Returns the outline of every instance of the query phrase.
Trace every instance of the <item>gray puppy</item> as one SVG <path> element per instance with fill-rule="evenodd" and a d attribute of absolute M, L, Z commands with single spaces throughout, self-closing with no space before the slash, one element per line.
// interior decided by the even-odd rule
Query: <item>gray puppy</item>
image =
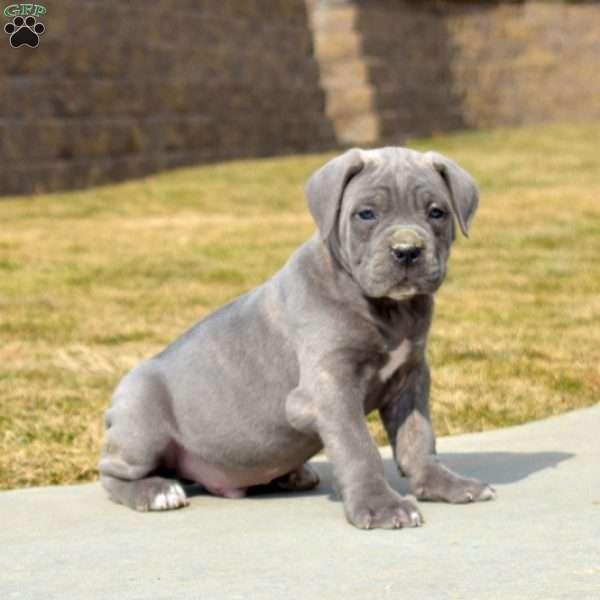
<path fill-rule="evenodd" d="M 478 204 L 478 190 L 470 175 L 442 154 L 390 147 L 377 150 L 352 149 L 323 166 L 309 178 L 306 188 L 309 207 L 319 231 L 292 255 L 284 267 L 269 280 L 203 319 L 157 356 L 142 363 L 120 382 L 106 416 L 107 433 L 100 465 L 101 481 L 113 499 L 140 511 L 182 508 L 189 502 L 177 478 L 197 481 L 212 493 L 228 497 L 242 497 L 250 486 L 272 483 L 282 489 L 306 490 L 318 485 L 318 477 L 304 463 L 323 448 L 331 462 L 348 521 L 360 528 L 395 528 L 420 525 L 423 519 L 414 504 L 400 496 L 385 480 L 381 458 L 367 428 L 365 414 L 378 408 L 393 448 L 396 463 L 418 499 L 462 503 L 493 498 L 494 490 L 486 484 L 454 474 L 438 462 L 428 408 L 430 379 L 425 350 L 433 311 L 433 295 L 444 279 L 456 221 L 465 236 Z"/>

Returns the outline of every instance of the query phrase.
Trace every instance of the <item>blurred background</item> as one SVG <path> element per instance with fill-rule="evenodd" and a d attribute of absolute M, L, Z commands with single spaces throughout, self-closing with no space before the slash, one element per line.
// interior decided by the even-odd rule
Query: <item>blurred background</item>
<path fill-rule="evenodd" d="M 0 194 L 19 194 L 82 187 L 131 178 L 174 167 L 238 158 L 314 151 L 355 144 L 400 143 L 409 137 L 454 130 L 600 117 L 600 78 L 596 75 L 600 53 L 600 6 L 599 2 L 460 0 L 455 1 L 355 0 L 45 0 L 45 13 L 36 17 L 46 27 L 37 48 L 10 48 L 8 34 L 0 45 L 0 169 Z M 3 3 L 5 24 L 11 21 L 20 4 Z"/>
<path fill-rule="evenodd" d="M 22 4 L 1 2 L 0 68 L 0 489 L 93 480 L 104 430 L 102 415 L 120 378 L 143 359 L 158 352 L 206 314 L 271 277 L 315 230 L 303 198 L 303 184 L 313 171 L 348 146 L 402 145 L 445 153 L 473 174 L 480 186 L 482 200 L 469 240 L 456 240 L 449 275 L 436 297 L 436 315 L 427 351 L 433 372 L 432 415 L 438 435 L 503 427 L 593 404 L 600 399 L 600 2 L 556 0 L 130 0 L 59 0 Z M 378 414 L 371 413 L 368 424 L 378 444 L 387 442 Z"/>

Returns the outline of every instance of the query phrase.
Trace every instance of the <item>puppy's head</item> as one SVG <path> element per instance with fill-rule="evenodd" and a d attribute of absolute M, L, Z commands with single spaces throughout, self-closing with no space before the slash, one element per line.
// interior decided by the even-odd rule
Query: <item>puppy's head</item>
<path fill-rule="evenodd" d="M 319 228 L 320 234 L 338 261 L 352 276 L 367 297 L 403 300 L 418 294 L 432 294 L 439 288 L 446 274 L 446 266 L 451 244 L 455 237 L 455 221 L 466 236 L 478 204 L 478 189 L 471 176 L 453 161 L 435 152 L 422 153 L 402 148 L 389 147 L 377 150 L 352 149 L 326 164 L 313 174 L 305 186 L 310 210 Z"/>

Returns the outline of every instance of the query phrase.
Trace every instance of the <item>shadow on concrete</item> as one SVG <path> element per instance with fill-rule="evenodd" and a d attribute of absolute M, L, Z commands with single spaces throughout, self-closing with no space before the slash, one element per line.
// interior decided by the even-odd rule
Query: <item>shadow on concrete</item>
<path fill-rule="evenodd" d="M 464 476 L 476 478 L 491 484 L 501 485 L 514 483 L 522 480 L 534 473 L 550 468 L 556 468 L 561 462 L 573 458 L 575 454 L 563 452 L 539 452 L 529 453 L 507 452 L 467 452 L 465 453 L 443 453 L 439 455 L 440 461 L 449 468 Z M 299 496 L 317 496 L 328 495 L 332 501 L 340 501 L 334 492 L 333 469 L 330 461 L 321 461 L 310 464 L 318 473 L 321 480 L 320 485 L 314 490 L 306 492 L 282 492 L 272 485 L 256 486 L 249 490 L 248 496 L 273 499 L 288 496 L 292 493 Z M 410 490 L 406 479 L 398 477 L 395 463 L 390 457 L 383 460 L 386 476 L 392 487 L 402 494 L 409 494 Z M 184 486 L 189 497 L 209 494 L 202 486 L 194 484 Z"/>
<path fill-rule="evenodd" d="M 564 452 L 536 452 L 530 453 L 508 452 L 471 452 L 467 453 L 443 453 L 439 456 L 442 463 L 457 472 L 463 475 L 480 479 L 493 484 L 508 484 L 520 481 L 535 473 L 548 468 L 556 468 L 561 462 L 573 458 L 575 454 Z"/>

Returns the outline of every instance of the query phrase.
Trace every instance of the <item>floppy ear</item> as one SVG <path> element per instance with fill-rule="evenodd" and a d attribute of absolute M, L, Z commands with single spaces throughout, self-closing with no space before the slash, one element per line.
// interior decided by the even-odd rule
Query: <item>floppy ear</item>
<path fill-rule="evenodd" d="M 479 193 L 476 183 L 470 175 L 456 163 L 441 154 L 432 151 L 426 153 L 426 156 L 440 174 L 448 188 L 453 212 L 465 237 L 468 237 L 468 231 L 472 220 L 479 204 Z"/>
<path fill-rule="evenodd" d="M 323 240 L 327 239 L 333 230 L 340 208 L 344 190 L 351 177 L 360 171 L 365 166 L 359 148 L 353 148 L 327 163 L 315 172 L 309 179 L 305 187 L 309 209 L 318 227 Z"/>

